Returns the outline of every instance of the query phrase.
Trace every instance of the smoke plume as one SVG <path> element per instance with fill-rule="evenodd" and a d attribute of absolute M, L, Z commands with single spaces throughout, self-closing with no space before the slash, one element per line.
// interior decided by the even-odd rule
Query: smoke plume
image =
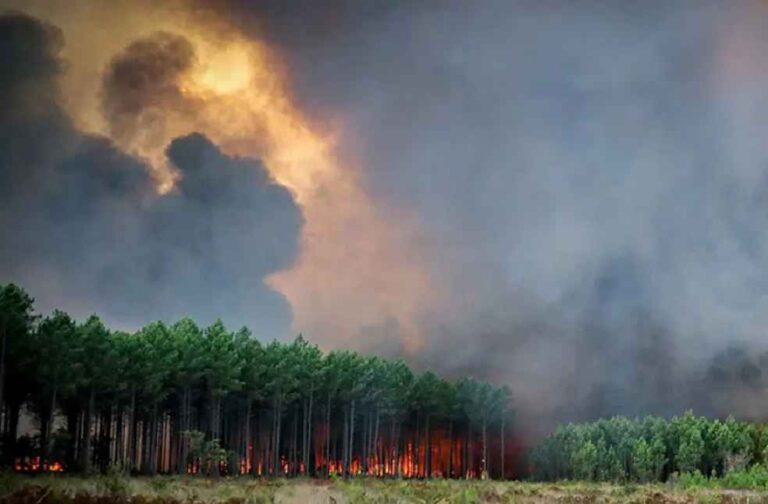
<path fill-rule="evenodd" d="M 282 296 L 264 284 L 265 277 L 290 266 L 297 256 L 302 216 L 290 193 L 274 181 L 259 160 L 226 156 L 204 135 L 194 134 L 174 139 L 167 148 L 167 158 L 180 174 L 176 188 L 167 194 L 158 195 L 146 164 L 116 147 L 109 139 L 77 131 L 61 107 L 55 79 L 63 66 L 57 55 L 63 40 L 60 30 L 20 13 L 0 17 L 0 76 L 0 95 L 9 97 L 0 117 L 0 137 L 3 211 L 0 215 L 0 278 L 19 282 L 40 298 L 42 311 L 58 306 L 80 316 L 96 311 L 124 328 L 136 328 L 154 319 L 173 320 L 189 314 L 207 324 L 220 317 L 232 325 L 248 324 L 261 338 L 288 336 L 291 317 L 290 306 Z M 156 54 L 140 54 L 141 48 L 134 50 L 133 65 L 118 66 L 123 84 L 161 80 L 147 68 L 158 61 Z M 136 113 L 140 85 L 121 92 L 122 103 L 108 99 L 109 109 L 120 116 L 118 123 Z"/>
<path fill-rule="evenodd" d="M 612 414 L 676 413 L 693 406 L 700 413 L 765 418 L 760 392 L 768 374 L 764 330 L 768 322 L 768 246 L 764 117 L 768 117 L 768 18 L 765 5 L 756 1 L 715 2 L 499 1 L 472 3 L 231 1 L 165 4 L 147 11 L 126 2 L 63 11 L 34 0 L 18 6 L 62 29 L 17 14 L 2 18 L 2 94 L 14 97 L 0 112 L 3 184 L 2 277 L 18 280 L 39 296 L 75 312 L 98 311 L 129 324 L 187 314 L 206 320 L 216 316 L 278 333 L 302 332 L 325 348 L 346 347 L 406 356 L 413 362 L 453 376 L 471 374 L 511 385 L 522 425 L 537 431 L 558 422 Z M 95 23 L 116 27 L 91 43 Z"/>
<path fill-rule="evenodd" d="M 330 110 L 343 118 L 340 150 L 365 168 L 364 184 L 383 213 L 400 207 L 414 210 L 432 252 L 429 277 L 441 302 L 420 314 L 426 342 L 416 359 L 443 372 L 486 376 L 512 385 L 524 423 L 546 428 L 559 421 L 613 414 L 675 413 L 692 406 L 702 413 L 765 417 L 765 410 L 754 406 L 755 385 L 737 372 L 711 373 L 711 368 L 742 366 L 719 356 L 736 347 L 745 356 L 765 346 L 768 238 L 765 228 L 767 150 L 761 118 L 768 110 L 764 89 L 768 82 L 768 28 L 765 5 L 758 2 L 682 2 L 507 2 L 420 4 L 335 1 L 332 5 L 302 2 L 301 8 L 268 1 L 258 10 L 233 1 L 233 20 L 248 34 L 264 33 L 283 48 L 291 68 L 299 101 L 319 112 Z"/>

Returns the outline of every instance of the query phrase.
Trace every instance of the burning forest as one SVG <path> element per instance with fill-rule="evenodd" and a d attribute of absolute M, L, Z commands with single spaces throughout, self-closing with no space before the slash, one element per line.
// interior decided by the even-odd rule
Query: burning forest
<path fill-rule="evenodd" d="M 109 330 L 95 315 L 80 324 L 59 310 L 41 319 L 33 310 L 31 296 L 11 283 L 0 288 L 0 315 L 4 330 L 0 376 L 4 377 L 2 458 L 19 472 L 104 472 L 112 466 L 137 475 L 173 474 L 283 476 L 358 476 L 418 478 L 509 478 L 515 474 L 517 459 L 509 389 L 470 379 L 447 381 L 430 372 L 415 373 L 402 361 L 363 356 L 344 350 L 325 354 L 300 336 L 291 343 L 259 343 L 246 328 L 231 332 L 219 321 L 205 328 L 186 318 L 169 326 L 158 321 L 132 333 Z M 21 411 L 33 416 L 37 428 L 18 437 Z"/>
<path fill-rule="evenodd" d="M 656 2 L 487 1 L 209 0 L 0 0 L 0 467 L 46 479 L 65 474 L 112 474 L 202 476 L 314 477 L 324 482 L 408 480 L 470 480 L 480 490 L 486 479 L 588 480 L 597 484 L 768 485 L 768 342 L 768 267 L 768 144 L 763 140 L 768 109 L 768 2 L 757 0 Z"/>

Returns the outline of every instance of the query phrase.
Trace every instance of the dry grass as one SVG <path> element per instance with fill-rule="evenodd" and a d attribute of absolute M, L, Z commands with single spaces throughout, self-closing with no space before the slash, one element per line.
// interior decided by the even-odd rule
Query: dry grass
<path fill-rule="evenodd" d="M 115 475 L 86 478 L 61 475 L 29 477 L 6 475 L 0 477 L 0 504 L 205 504 L 209 503 L 250 504 L 267 503 L 290 504 L 414 503 L 425 504 L 524 503 L 601 503 L 674 504 L 701 503 L 745 504 L 768 503 L 768 492 L 714 489 L 686 489 L 663 485 L 618 485 L 569 482 L 553 484 L 521 482 L 467 481 L 344 480 L 287 480 L 279 479 L 221 478 L 216 480 L 188 477 L 127 478 Z"/>

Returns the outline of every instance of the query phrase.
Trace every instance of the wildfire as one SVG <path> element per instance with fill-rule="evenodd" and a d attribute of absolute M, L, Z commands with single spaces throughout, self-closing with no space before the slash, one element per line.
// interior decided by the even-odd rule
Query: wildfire
<path fill-rule="evenodd" d="M 64 471 L 64 467 L 62 463 L 58 461 L 54 461 L 49 463 L 41 460 L 41 457 L 37 456 L 33 457 L 28 457 L 16 459 L 14 462 L 14 470 L 17 472 L 53 472 L 55 473 Z"/>

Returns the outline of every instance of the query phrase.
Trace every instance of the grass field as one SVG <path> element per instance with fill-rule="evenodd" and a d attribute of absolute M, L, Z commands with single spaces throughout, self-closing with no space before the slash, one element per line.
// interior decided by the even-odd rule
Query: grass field
<path fill-rule="evenodd" d="M 0 502 L 12 504 L 106 504 L 114 502 L 130 504 L 182 504 L 225 503 L 231 504 L 270 503 L 295 504 L 394 503 L 550 503 L 697 503 L 768 503 L 768 490 L 689 487 L 666 485 L 619 485 L 566 482 L 562 483 L 500 482 L 488 481 L 411 481 L 358 479 L 349 481 L 305 480 L 206 479 L 173 477 L 129 478 L 118 476 L 100 476 L 91 478 L 69 477 L 63 475 L 28 477 L 9 474 L 0 477 Z"/>

